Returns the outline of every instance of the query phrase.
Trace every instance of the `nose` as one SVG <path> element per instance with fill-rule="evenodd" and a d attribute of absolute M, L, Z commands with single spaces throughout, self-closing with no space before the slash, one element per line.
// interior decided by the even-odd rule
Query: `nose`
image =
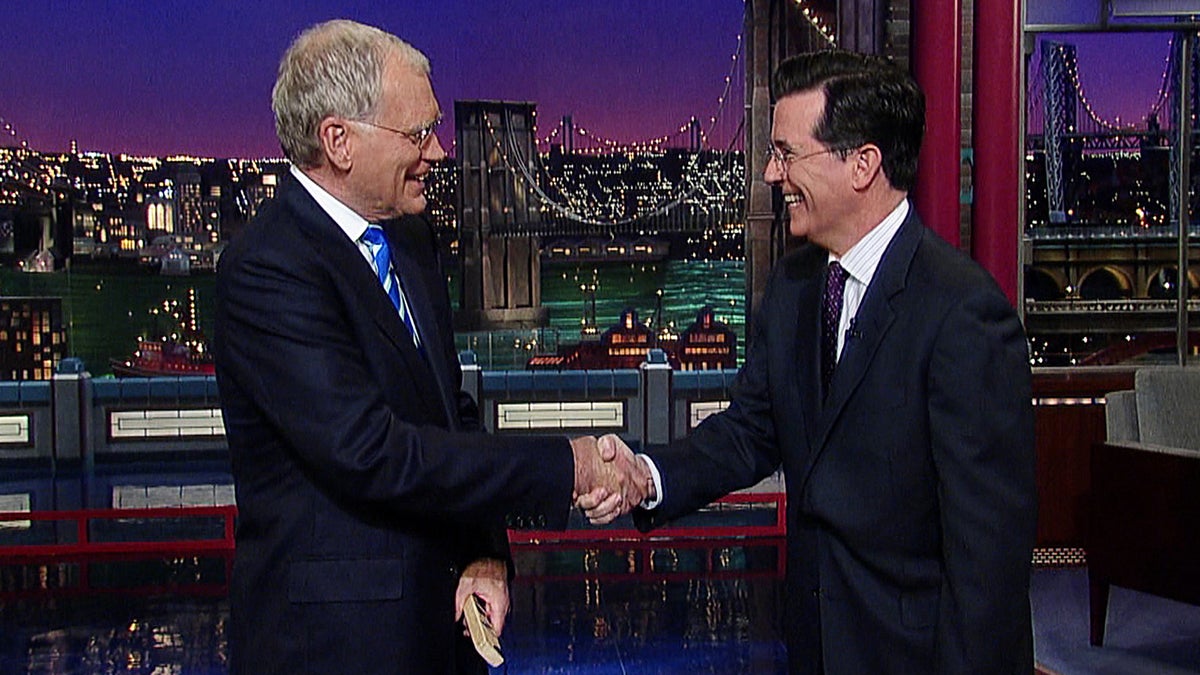
<path fill-rule="evenodd" d="M 781 184 L 784 178 L 784 173 L 780 164 L 773 155 L 768 155 L 763 174 L 764 183 L 774 186 Z"/>
<path fill-rule="evenodd" d="M 447 155 L 441 143 L 437 133 L 433 132 L 431 141 L 428 147 L 423 154 L 424 158 L 431 162 L 436 162 L 445 159 Z"/>

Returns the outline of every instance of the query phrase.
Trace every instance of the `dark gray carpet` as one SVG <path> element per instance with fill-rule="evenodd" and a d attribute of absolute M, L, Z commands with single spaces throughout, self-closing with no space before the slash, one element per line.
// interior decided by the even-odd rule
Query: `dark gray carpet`
<path fill-rule="evenodd" d="M 1086 568 L 1036 570 L 1033 574 L 1031 592 L 1034 622 L 1036 660 L 1042 668 L 1063 675 L 1179 675 L 1200 673 L 1200 608 L 1113 586 L 1110 596 L 1106 636 L 1103 647 L 1091 647 L 1088 641 L 1088 590 Z"/>

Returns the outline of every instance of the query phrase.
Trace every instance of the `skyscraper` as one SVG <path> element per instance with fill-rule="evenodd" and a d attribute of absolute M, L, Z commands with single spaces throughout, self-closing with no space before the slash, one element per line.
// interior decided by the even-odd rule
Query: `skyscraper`
<path fill-rule="evenodd" d="M 63 321 L 62 304 L 61 298 L 28 297 L 0 297 L 0 380 L 45 380 L 50 379 L 58 362 L 66 356 L 67 342 Z"/>

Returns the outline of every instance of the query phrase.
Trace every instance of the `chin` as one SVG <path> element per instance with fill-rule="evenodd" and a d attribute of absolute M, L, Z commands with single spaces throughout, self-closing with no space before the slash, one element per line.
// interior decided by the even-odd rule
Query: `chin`
<path fill-rule="evenodd" d="M 400 206 L 400 212 L 405 215 L 416 215 L 425 211 L 427 205 L 427 201 L 423 196 L 418 198 L 410 198 L 405 200 Z"/>
<path fill-rule="evenodd" d="M 810 229 L 804 219 L 790 216 L 788 226 L 788 233 L 794 237 L 806 237 L 808 234 Z"/>

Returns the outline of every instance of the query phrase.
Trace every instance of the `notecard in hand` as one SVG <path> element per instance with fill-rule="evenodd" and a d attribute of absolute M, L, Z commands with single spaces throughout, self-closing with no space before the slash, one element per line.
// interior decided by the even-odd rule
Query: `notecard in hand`
<path fill-rule="evenodd" d="M 495 667 L 501 665 L 504 661 L 500 648 L 499 639 L 484 610 L 481 599 L 472 593 L 464 604 L 464 618 L 475 648 L 481 656 L 490 666 Z"/>

